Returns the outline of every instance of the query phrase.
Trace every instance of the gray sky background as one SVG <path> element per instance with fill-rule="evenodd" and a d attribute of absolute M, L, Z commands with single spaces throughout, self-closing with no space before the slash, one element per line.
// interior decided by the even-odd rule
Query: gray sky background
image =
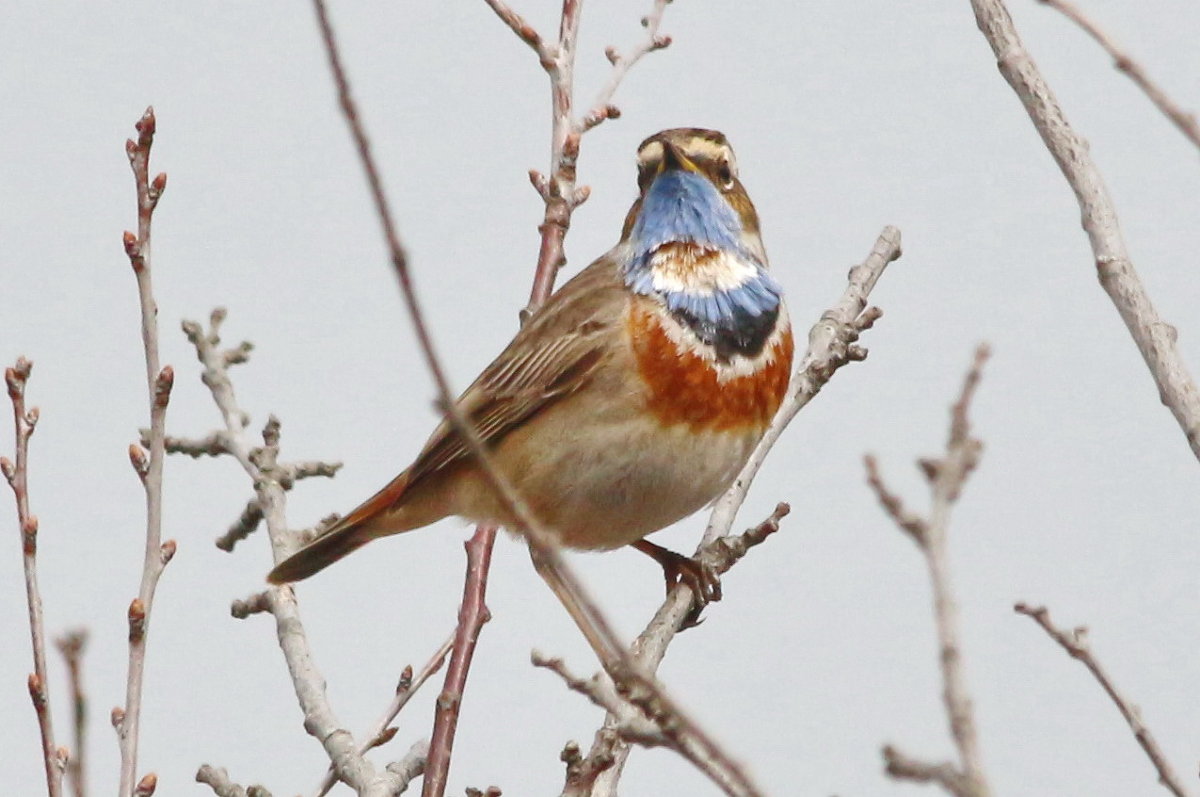
<path fill-rule="evenodd" d="M 676 43 L 637 66 L 617 97 L 625 115 L 586 136 L 579 177 L 594 190 L 568 237 L 569 274 L 612 245 L 635 190 L 633 151 L 643 137 L 666 126 L 707 125 L 729 134 L 798 328 L 805 330 L 842 291 L 847 268 L 863 258 L 884 223 L 902 228 L 906 251 L 872 296 L 887 314 L 867 339 L 871 359 L 844 370 L 792 426 L 757 482 L 740 520 L 748 526 L 784 498 L 794 506 L 782 532 L 726 578 L 726 599 L 674 645 L 661 673 L 672 692 L 777 795 L 913 795 L 933 792 L 885 781 L 878 747 L 892 741 L 921 756 L 948 757 L 926 577 L 918 552 L 884 516 L 865 487 L 860 456 L 871 450 L 915 509 L 927 501 L 913 458 L 941 450 L 951 403 L 976 341 L 995 347 L 974 412 L 986 454 L 954 517 L 952 549 L 968 667 L 988 769 L 998 795 L 1160 795 L 1153 771 L 1099 686 L 1010 605 L 1045 601 L 1063 625 L 1090 624 L 1095 648 L 1192 784 L 1200 751 L 1200 502 L 1196 463 L 1095 275 L 1074 199 L 977 33 L 967 1 L 844 3 L 685 2 L 671 6 L 663 29 Z M 34 359 L 30 399 L 43 410 L 32 451 L 31 500 L 41 520 L 40 571 L 49 630 L 85 624 L 94 635 L 85 666 L 93 716 L 90 755 L 94 793 L 114 789 L 117 757 L 107 714 L 123 698 L 126 606 L 137 590 L 144 528 L 142 492 L 125 454 L 146 414 L 134 283 L 119 238 L 136 220 L 123 142 L 148 102 L 160 118 L 153 166 L 171 177 L 156 220 L 154 262 L 164 358 L 178 373 L 167 425 L 172 433 L 206 433 L 218 419 L 178 323 L 227 305 L 227 340 L 252 339 L 257 353 L 234 377 L 257 430 L 270 411 L 282 418 L 285 456 L 345 460 L 337 480 L 303 484 L 290 499 L 293 526 L 354 506 L 409 462 L 435 421 L 430 380 L 420 362 L 333 92 L 310 8 L 305 3 L 14 3 L 0 26 L 0 297 L 0 360 Z M 511 336 L 532 275 L 540 204 L 524 173 L 548 162 L 547 84 L 533 56 L 479 1 L 450 3 L 333 3 L 334 18 L 440 350 L 455 384 L 462 388 Z M 270 558 L 261 535 L 227 556 L 211 542 L 238 514 L 251 488 L 233 460 L 168 460 L 165 532 L 180 548 L 161 582 L 152 622 L 140 770 L 159 773 L 161 794 L 207 794 L 191 778 L 204 761 L 284 795 L 312 791 L 326 763 L 302 724 L 268 618 L 229 619 L 229 601 L 260 589 Z M 1198 153 L 1075 27 L 1030 0 L 1013 0 L 1017 27 L 1106 175 L 1137 268 L 1198 373 L 1196 221 L 1200 214 Z M 595 668 L 582 640 L 532 571 L 522 545 L 498 542 L 485 628 L 465 703 L 449 794 L 495 783 L 511 796 L 558 793 L 564 741 L 588 742 L 602 715 L 527 661 L 531 647 L 563 656 L 578 674 Z M 453 627 L 463 576 L 463 524 L 449 522 L 374 546 L 299 588 L 310 638 L 341 721 L 360 733 L 386 704 L 404 663 L 421 664 Z M 5 487 L 0 585 L 0 791 L 41 793 L 36 727 L 24 684 L 30 665 L 15 516 Z M 1185 107 L 1200 108 L 1200 8 L 1187 0 L 1088 0 L 1085 5 Z M 632 637 L 661 600 L 658 568 L 634 551 L 572 557 L 622 632 Z M 623 0 L 586 7 L 579 56 L 579 101 L 586 103 L 609 74 L 602 47 L 635 42 L 648 1 Z M 715 794 L 715 789 L 670 752 L 636 752 L 624 780 L 626 794 Z M 434 685 L 403 713 L 394 756 L 429 729 Z M 655 539 L 690 551 L 704 522 L 697 515 Z M 60 738 L 68 729 L 64 670 L 54 658 L 51 683 Z M 556 30 L 556 2 L 515 2 L 544 33 Z M 9 423 L 0 424 L 0 451 L 11 454 Z"/>

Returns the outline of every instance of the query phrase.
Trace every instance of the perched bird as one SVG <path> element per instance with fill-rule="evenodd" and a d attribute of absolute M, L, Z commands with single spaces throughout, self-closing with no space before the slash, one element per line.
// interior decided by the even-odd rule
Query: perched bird
<path fill-rule="evenodd" d="M 681 577 L 690 583 L 700 600 L 719 596 L 714 581 L 693 560 L 642 539 L 711 503 L 729 486 L 770 423 L 785 394 L 791 371 L 793 340 L 780 286 L 769 274 L 756 211 L 738 177 L 734 154 L 723 133 L 684 127 L 662 131 L 646 139 L 637 150 L 639 196 L 627 214 L 619 243 L 565 284 L 532 315 L 510 343 L 457 400 L 463 417 L 474 424 L 499 470 L 506 475 L 542 525 L 570 549 L 605 550 L 631 544 L 660 561 L 670 585 Z M 520 525 L 493 491 L 461 437 L 444 420 L 411 465 L 375 495 L 335 523 L 328 531 L 274 568 L 267 578 L 277 584 L 306 578 L 376 538 L 420 528 L 448 516 L 495 523 L 520 533 Z"/>

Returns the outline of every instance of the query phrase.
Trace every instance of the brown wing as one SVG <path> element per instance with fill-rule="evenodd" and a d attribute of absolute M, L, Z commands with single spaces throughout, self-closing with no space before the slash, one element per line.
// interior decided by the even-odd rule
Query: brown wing
<path fill-rule="evenodd" d="M 460 410 L 475 426 L 485 444 L 492 445 L 534 413 L 583 387 L 607 356 L 623 316 L 628 295 L 611 260 L 607 256 L 590 265 L 562 287 L 525 325 L 512 341 L 456 402 Z M 421 478 L 469 456 L 468 447 L 447 421 L 441 423 L 409 470 L 410 486 Z"/>

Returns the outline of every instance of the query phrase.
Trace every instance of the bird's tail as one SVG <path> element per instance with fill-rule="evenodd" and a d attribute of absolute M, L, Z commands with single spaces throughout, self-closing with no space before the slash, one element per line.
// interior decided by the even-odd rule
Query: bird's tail
<path fill-rule="evenodd" d="M 403 524 L 397 505 L 408 487 L 409 475 L 406 470 L 371 498 L 339 520 L 319 537 L 275 566 L 266 577 L 271 584 L 282 584 L 304 579 L 320 571 L 378 537 L 407 530 L 416 526 Z"/>

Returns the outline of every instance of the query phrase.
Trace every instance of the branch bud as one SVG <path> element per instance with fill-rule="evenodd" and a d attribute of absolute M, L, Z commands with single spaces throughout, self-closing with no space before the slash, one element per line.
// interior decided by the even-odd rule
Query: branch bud
<path fill-rule="evenodd" d="M 174 379 L 173 366 L 167 365 L 162 368 L 155 381 L 154 392 L 154 404 L 156 408 L 161 409 L 166 407 L 169 401 Z"/>
<path fill-rule="evenodd" d="M 15 476 L 15 467 L 12 461 L 5 457 L 0 457 L 0 473 L 11 483 Z"/>
<path fill-rule="evenodd" d="M 668 35 L 658 35 L 653 38 L 651 49 L 656 50 L 663 49 L 671 45 L 673 39 Z"/>
<path fill-rule="evenodd" d="M 43 683 L 40 677 L 35 673 L 30 673 L 27 684 L 30 696 L 36 711 L 40 713 L 44 711 L 46 707 L 47 699 Z"/>
<path fill-rule="evenodd" d="M 405 666 L 402 672 L 396 688 L 396 693 L 401 694 L 411 689 L 414 674 L 411 664 Z"/>
<path fill-rule="evenodd" d="M 145 449 L 137 443 L 131 443 L 128 450 L 130 462 L 140 479 L 145 480 L 148 473 L 149 464 L 148 455 Z"/>
<path fill-rule="evenodd" d="M 170 539 L 162 544 L 160 551 L 161 560 L 163 565 L 165 565 L 171 561 L 177 550 L 177 544 L 174 539 Z"/>
<path fill-rule="evenodd" d="M 33 515 L 29 515 L 21 525 L 23 553 L 28 556 L 35 555 L 37 547 L 37 536 L 39 525 L 37 517 Z"/>
<path fill-rule="evenodd" d="M 111 710 L 110 717 L 110 721 L 113 727 L 119 731 L 121 731 L 126 716 L 125 711 L 122 707 L 116 706 Z"/>
<path fill-rule="evenodd" d="M 130 643 L 139 643 L 144 640 L 146 625 L 146 614 L 144 602 L 139 598 L 135 598 L 131 603 L 128 610 L 129 636 Z"/>
<path fill-rule="evenodd" d="M 134 797 L 150 797 L 154 794 L 157 784 L 157 777 L 155 773 L 147 773 L 138 783 L 134 792 Z"/>
<path fill-rule="evenodd" d="M 135 274 L 140 273 L 144 270 L 144 258 L 141 253 L 140 245 L 136 235 L 130 231 L 125 231 L 122 238 L 124 250 L 130 261 L 131 266 Z"/>
<path fill-rule="evenodd" d="M 148 106 L 140 120 L 134 125 L 139 134 L 139 139 L 138 144 L 144 146 L 148 146 L 151 142 L 156 131 L 156 118 L 152 106 Z"/>
<path fill-rule="evenodd" d="M 40 417 L 40 409 L 37 407 L 33 407 L 26 413 L 25 422 L 29 427 L 29 431 L 32 432 Z"/>
<path fill-rule="evenodd" d="M 165 190 L 167 182 L 167 177 L 166 173 L 160 173 L 152 180 L 150 187 L 150 194 L 152 199 L 157 200 Z"/>
<path fill-rule="evenodd" d="M 615 46 L 611 45 L 605 48 L 605 56 L 614 67 L 621 59 L 620 53 Z"/>

